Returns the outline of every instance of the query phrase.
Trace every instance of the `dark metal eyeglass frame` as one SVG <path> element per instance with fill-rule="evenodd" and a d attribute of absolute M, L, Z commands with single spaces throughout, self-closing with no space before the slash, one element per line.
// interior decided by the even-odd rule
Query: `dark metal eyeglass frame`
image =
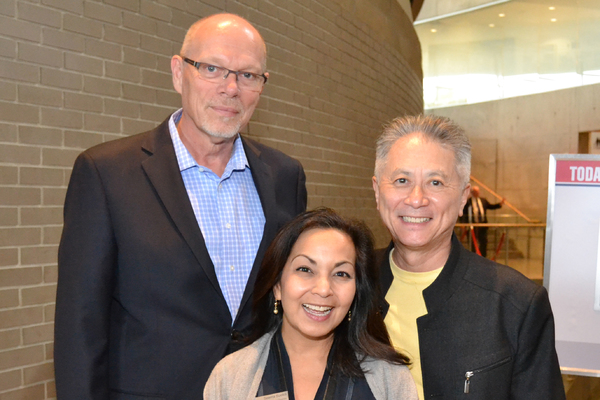
<path fill-rule="evenodd" d="M 242 73 L 242 74 L 246 73 L 251 74 L 258 77 L 262 77 L 264 81 L 263 82 L 263 86 L 267 81 L 267 77 L 264 73 L 260 74 L 253 73 L 246 71 L 239 71 L 231 70 L 227 68 L 207 63 L 195 61 L 186 57 L 181 57 L 185 62 L 193 66 L 197 69 L 202 65 L 211 65 L 218 68 L 228 71 L 222 78 L 226 80 L 230 73 L 235 73 L 236 79 L 239 83 L 239 74 Z"/>

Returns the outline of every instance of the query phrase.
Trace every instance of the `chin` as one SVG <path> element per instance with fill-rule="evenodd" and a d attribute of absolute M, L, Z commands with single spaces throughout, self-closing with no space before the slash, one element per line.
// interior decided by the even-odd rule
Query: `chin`
<path fill-rule="evenodd" d="M 226 130 L 206 129 L 205 132 L 209 135 L 213 137 L 219 138 L 230 139 L 234 137 L 238 134 L 240 129 L 236 128 L 237 129 Z"/>

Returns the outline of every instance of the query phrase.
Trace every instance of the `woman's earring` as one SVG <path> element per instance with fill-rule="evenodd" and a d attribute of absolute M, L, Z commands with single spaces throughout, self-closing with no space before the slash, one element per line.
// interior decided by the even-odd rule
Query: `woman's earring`
<path fill-rule="evenodd" d="M 273 313 L 276 315 L 277 315 L 279 311 L 278 309 L 278 305 L 279 301 L 277 300 L 275 300 Z"/>
<path fill-rule="evenodd" d="M 350 311 L 349 309 L 348 314 L 347 320 L 350 321 L 351 321 L 351 309 Z"/>

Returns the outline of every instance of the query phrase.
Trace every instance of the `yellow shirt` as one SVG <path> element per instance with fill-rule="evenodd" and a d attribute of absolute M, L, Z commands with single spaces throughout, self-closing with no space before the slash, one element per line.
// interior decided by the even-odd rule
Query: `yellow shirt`
<path fill-rule="evenodd" d="M 412 363 L 410 370 L 417 387 L 419 399 L 423 400 L 424 396 L 420 357 L 418 333 L 416 319 L 421 316 L 427 314 L 427 311 L 422 293 L 424 289 L 431 285 L 440 273 L 442 268 L 422 273 L 409 272 L 401 269 L 394 263 L 392 256 L 394 249 L 389 254 L 389 261 L 394 278 L 385 298 L 390 306 L 384 320 L 393 345 L 397 349 L 410 357 Z"/>

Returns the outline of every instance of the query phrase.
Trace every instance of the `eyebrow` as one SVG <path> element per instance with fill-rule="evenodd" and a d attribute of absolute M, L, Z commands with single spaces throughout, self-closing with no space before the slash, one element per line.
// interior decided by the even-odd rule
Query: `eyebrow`
<path fill-rule="evenodd" d="M 426 177 L 430 178 L 431 177 L 439 176 L 446 179 L 448 178 L 448 175 L 440 170 L 434 170 L 427 172 Z M 392 172 L 392 176 L 395 176 L 399 174 L 403 174 L 408 176 L 412 176 L 415 174 L 405 169 L 398 168 Z"/>
<path fill-rule="evenodd" d="M 317 262 L 308 256 L 304 254 L 300 253 L 302 254 L 299 254 L 292 259 L 292 261 L 299 257 L 303 257 L 307 259 L 308 259 L 311 264 L 315 265 L 318 263 Z M 345 264 L 349 264 L 353 266 L 355 264 L 350 261 L 341 261 L 337 263 L 336 263 L 334 267 L 335 268 L 336 268 Z"/>

